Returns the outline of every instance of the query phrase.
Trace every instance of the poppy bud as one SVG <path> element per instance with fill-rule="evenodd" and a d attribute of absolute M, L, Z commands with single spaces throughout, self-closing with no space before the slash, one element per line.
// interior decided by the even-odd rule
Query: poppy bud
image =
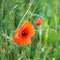
<path fill-rule="evenodd" d="M 39 26 L 43 25 L 42 24 L 42 19 L 40 18 L 39 17 L 36 21 L 36 25 Z"/>

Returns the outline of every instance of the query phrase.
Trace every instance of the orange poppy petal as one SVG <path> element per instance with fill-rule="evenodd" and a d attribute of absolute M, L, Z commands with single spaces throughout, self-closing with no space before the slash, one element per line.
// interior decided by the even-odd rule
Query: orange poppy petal
<path fill-rule="evenodd" d="M 23 38 L 21 42 L 20 40 L 20 45 L 24 46 L 28 45 L 32 43 L 31 40 L 31 38 L 28 38 L 23 40 Z"/>
<path fill-rule="evenodd" d="M 20 41 L 20 39 L 18 35 L 19 34 L 16 34 L 13 39 L 13 41 L 17 43 L 18 45 Z"/>
<path fill-rule="evenodd" d="M 13 39 L 14 41 L 15 42 L 20 45 L 24 46 L 28 45 L 32 43 L 31 40 L 31 38 L 29 37 L 24 39 L 19 37 L 17 33 Z"/>
<path fill-rule="evenodd" d="M 26 21 L 16 32 L 16 33 L 20 32 L 20 34 L 22 30 L 27 29 L 28 29 L 28 33 L 30 33 L 28 35 L 32 37 L 33 36 L 35 35 L 35 29 L 33 25 L 31 25 L 33 24 L 28 21 Z"/>
<path fill-rule="evenodd" d="M 29 31 L 29 34 L 31 37 L 35 35 L 35 29 L 33 25 L 29 22 L 28 21 L 26 25 Z"/>

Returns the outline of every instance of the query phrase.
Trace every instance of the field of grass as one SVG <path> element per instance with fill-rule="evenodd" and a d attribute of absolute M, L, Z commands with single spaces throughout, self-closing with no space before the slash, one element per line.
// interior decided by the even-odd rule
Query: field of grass
<path fill-rule="evenodd" d="M 60 60 L 60 0 L 0 0 L 0 60 Z M 36 31 L 35 35 L 32 39 L 32 43 L 31 45 L 23 46 L 19 45 L 12 41 L 13 38 L 16 30 L 17 29 L 26 21 L 29 20 L 33 25 L 36 30 L 40 29 L 38 30 L 40 31 Z M 42 26 L 41 27 L 37 27 L 36 24 L 36 20 L 37 18 L 41 18 L 43 23 L 42 22 Z"/>

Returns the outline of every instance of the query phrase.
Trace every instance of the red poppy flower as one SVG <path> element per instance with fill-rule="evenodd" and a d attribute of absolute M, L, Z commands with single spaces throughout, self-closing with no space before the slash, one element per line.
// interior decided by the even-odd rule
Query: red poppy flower
<path fill-rule="evenodd" d="M 36 21 L 36 25 L 39 26 L 43 25 L 42 24 L 42 19 L 40 18 L 39 17 Z"/>
<path fill-rule="evenodd" d="M 16 42 L 18 44 L 23 46 L 28 45 L 32 43 L 31 40 L 31 38 L 35 35 L 35 31 L 34 27 L 31 22 L 27 21 L 18 29 L 17 30 L 13 39 L 15 43 Z"/>

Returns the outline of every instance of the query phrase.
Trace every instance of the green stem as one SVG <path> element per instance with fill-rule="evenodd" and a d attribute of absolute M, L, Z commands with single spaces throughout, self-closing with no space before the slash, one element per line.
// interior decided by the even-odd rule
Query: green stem
<path fill-rule="evenodd" d="M 27 10 L 22 18 L 19 23 L 17 28 L 19 28 L 19 27 L 27 14 L 29 11 L 34 1 L 34 0 L 30 2 L 29 5 L 28 9 Z"/>

